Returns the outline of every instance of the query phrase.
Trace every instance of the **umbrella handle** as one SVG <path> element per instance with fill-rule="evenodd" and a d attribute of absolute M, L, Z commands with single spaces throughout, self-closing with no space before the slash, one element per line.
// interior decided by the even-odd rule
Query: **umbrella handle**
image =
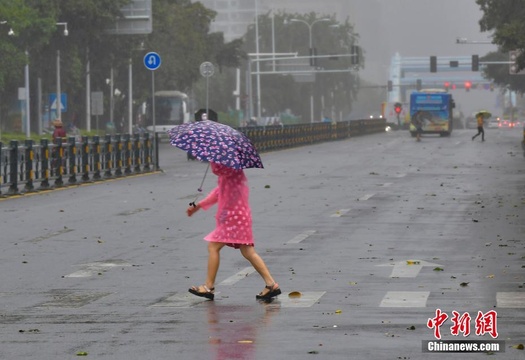
<path fill-rule="evenodd" d="M 203 183 L 204 183 L 206 176 L 210 166 L 210 164 L 208 163 L 205 173 L 201 182 L 200 186 L 197 190 L 199 191 L 197 192 L 202 192 Z"/>
<path fill-rule="evenodd" d="M 209 162 L 208 165 L 206 169 L 205 173 L 200 186 L 197 190 L 200 192 L 202 192 L 202 187 L 206 177 L 208 171 L 210 166 Z M 197 206 L 195 202 L 198 196 L 198 194 L 196 198 L 196 199 L 188 204 L 190 205 L 188 206 L 193 206 L 195 209 Z"/>

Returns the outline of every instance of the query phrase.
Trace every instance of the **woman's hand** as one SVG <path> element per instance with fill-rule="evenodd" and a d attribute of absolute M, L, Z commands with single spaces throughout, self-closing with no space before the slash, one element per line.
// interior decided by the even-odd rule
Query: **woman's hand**
<path fill-rule="evenodd" d="M 188 216 L 190 217 L 196 212 L 200 209 L 200 208 L 199 204 L 191 203 L 189 207 L 188 207 L 186 211 Z"/>

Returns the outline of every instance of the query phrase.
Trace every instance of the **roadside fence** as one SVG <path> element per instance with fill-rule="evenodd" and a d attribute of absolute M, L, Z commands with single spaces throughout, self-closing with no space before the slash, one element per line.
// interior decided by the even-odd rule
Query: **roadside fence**
<path fill-rule="evenodd" d="M 86 136 L 82 137 L 80 143 L 73 137 L 58 139 L 55 144 L 46 139 L 41 139 L 39 144 L 35 144 L 33 140 L 25 140 L 21 146 L 18 141 L 12 140 L 7 147 L 0 141 L 0 196 L 17 194 L 107 179 L 152 171 L 154 167 L 152 163 L 152 143 L 149 134 L 131 136 L 128 134 L 107 135 L 101 139 L 98 135 L 90 139 Z"/>
<path fill-rule="evenodd" d="M 33 140 L 25 140 L 22 145 L 17 141 L 11 141 L 6 145 L 0 142 L 0 196 L 8 196 L 72 185 L 155 171 L 159 169 L 158 146 L 153 146 L 153 137 L 147 133 L 141 134 L 121 134 L 89 137 L 85 136 L 79 141 L 74 137 L 59 139 L 55 144 L 46 139 L 41 139 L 39 144 L 35 144 Z M 341 140 L 356 136 L 384 132 L 386 124 L 385 119 L 367 119 L 329 123 L 321 123 L 248 127 L 242 127 L 237 129 L 249 137 L 257 149 L 261 152 L 308 145 L 321 142 Z M 151 163 L 155 152 L 155 164 Z"/>
<path fill-rule="evenodd" d="M 299 146 L 303 146 L 321 142 L 345 139 L 352 137 L 374 133 L 385 132 L 386 123 L 386 119 L 367 119 L 363 120 L 344 121 L 332 123 L 324 122 L 320 123 L 289 125 L 280 125 L 249 127 L 245 127 L 239 128 L 253 143 L 259 152 L 269 151 Z"/>

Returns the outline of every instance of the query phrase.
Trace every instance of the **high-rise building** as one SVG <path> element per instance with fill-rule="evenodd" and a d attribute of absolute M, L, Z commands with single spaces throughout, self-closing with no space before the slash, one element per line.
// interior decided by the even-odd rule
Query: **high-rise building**
<path fill-rule="evenodd" d="M 224 33 L 225 41 L 229 41 L 243 36 L 246 32 L 248 26 L 254 23 L 255 15 L 257 9 L 258 14 L 265 14 L 272 10 L 278 12 L 285 12 L 293 14 L 307 14 L 313 12 L 323 15 L 330 16 L 335 15 L 339 21 L 344 21 L 350 13 L 351 6 L 348 0 L 326 0 L 324 1 L 314 0 L 215 0 L 200 0 L 203 5 L 218 12 L 216 19 L 212 24 L 211 31 Z"/>

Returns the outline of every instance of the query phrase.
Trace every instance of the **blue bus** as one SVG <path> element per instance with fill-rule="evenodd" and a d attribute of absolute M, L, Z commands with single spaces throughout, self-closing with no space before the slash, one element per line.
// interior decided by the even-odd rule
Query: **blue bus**
<path fill-rule="evenodd" d="M 416 115 L 421 122 L 422 134 L 438 134 L 441 136 L 448 136 L 452 133 L 453 125 L 453 111 L 455 104 L 452 95 L 441 89 L 429 89 L 417 92 L 413 92 L 410 96 L 410 115 L 411 121 Z M 410 123 L 410 132 L 413 137 L 417 135 L 417 130 L 412 121 Z"/>

